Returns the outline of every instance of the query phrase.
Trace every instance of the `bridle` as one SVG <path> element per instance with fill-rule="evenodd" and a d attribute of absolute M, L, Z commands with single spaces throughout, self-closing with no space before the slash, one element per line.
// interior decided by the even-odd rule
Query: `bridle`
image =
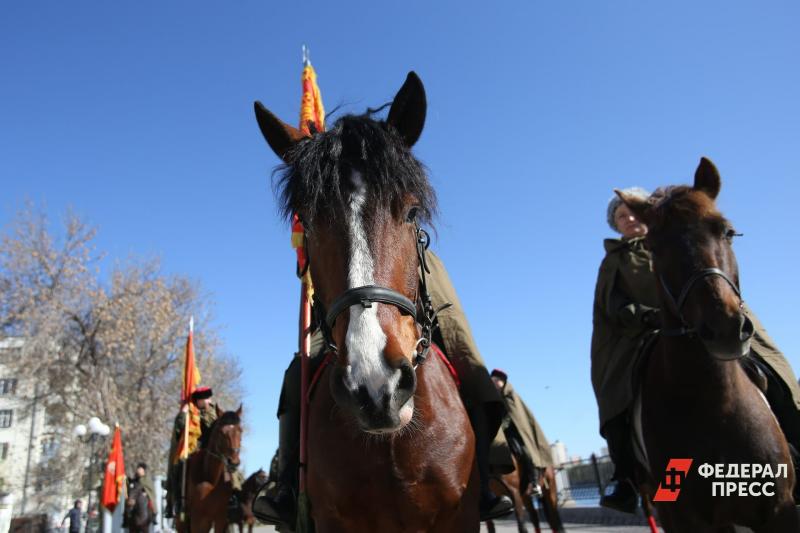
<path fill-rule="evenodd" d="M 659 330 L 660 335 L 668 337 L 679 337 L 684 336 L 693 337 L 697 335 L 697 330 L 688 323 L 683 314 L 682 309 L 691 291 L 697 282 L 705 278 L 714 276 L 722 278 L 732 289 L 740 300 L 739 307 L 742 310 L 744 306 L 744 301 L 741 296 L 740 288 L 728 275 L 719 268 L 712 267 L 698 270 L 685 282 L 676 301 L 663 276 L 659 274 L 659 280 L 666 296 L 667 307 L 681 321 L 681 327 L 677 328 Z M 723 360 L 738 359 L 745 356 L 741 355 L 731 358 L 724 358 L 711 354 L 717 359 Z"/>
<path fill-rule="evenodd" d="M 315 318 L 329 349 L 334 352 L 338 352 L 338 348 L 332 336 L 332 330 L 339 315 L 354 305 L 360 305 L 364 308 L 371 308 L 374 303 L 382 303 L 396 306 L 403 314 L 412 316 L 420 328 L 420 336 L 415 345 L 414 369 L 426 361 L 432 342 L 433 331 L 438 313 L 452 305 L 448 302 L 438 309 L 434 309 L 427 285 L 427 276 L 430 272 L 426 259 L 426 251 L 430 243 L 430 235 L 418 225 L 418 221 L 414 219 L 414 234 L 420 274 L 419 288 L 415 302 L 392 288 L 376 285 L 368 285 L 347 289 L 331 303 L 330 309 L 326 311 L 320 299 L 315 297 L 313 305 Z M 307 257 L 306 265 L 310 263 Z"/>
<path fill-rule="evenodd" d="M 209 447 L 205 449 L 207 454 L 219 460 L 224 464 L 225 468 L 228 473 L 233 473 L 238 467 L 240 463 L 233 463 L 232 459 L 226 455 L 215 450 L 211 449 L 210 441 L 209 443 Z M 231 453 L 239 453 L 239 448 L 231 448 Z M 221 426 L 217 431 L 222 434 Z"/>

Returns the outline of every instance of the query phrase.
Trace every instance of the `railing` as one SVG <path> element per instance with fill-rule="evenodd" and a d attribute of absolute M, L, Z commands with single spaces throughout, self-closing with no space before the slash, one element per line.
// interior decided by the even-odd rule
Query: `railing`
<path fill-rule="evenodd" d="M 593 454 L 590 458 L 564 463 L 556 468 L 557 484 L 559 491 L 559 504 L 581 501 L 584 505 L 588 503 L 596 505 L 604 491 L 610 482 L 615 468 L 608 455 L 598 457 Z"/>

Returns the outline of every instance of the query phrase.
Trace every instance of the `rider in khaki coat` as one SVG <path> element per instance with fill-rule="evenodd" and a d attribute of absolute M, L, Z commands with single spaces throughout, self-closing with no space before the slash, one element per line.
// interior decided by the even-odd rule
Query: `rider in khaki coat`
<path fill-rule="evenodd" d="M 167 471 L 166 485 L 167 489 L 167 504 L 164 515 L 168 518 L 173 517 L 173 512 L 176 503 L 180 502 L 182 494 L 183 468 L 183 461 L 173 463 L 185 426 L 185 412 L 181 411 L 175 418 L 171 440 L 168 462 L 170 466 Z M 207 446 L 213 424 L 217 421 L 217 412 L 216 405 L 211 401 L 213 393 L 211 387 L 198 387 L 192 395 L 192 400 L 198 408 L 200 416 L 200 423 L 201 433 L 199 439 L 198 450 Z M 235 496 L 240 492 L 244 481 L 242 472 L 237 468 L 231 475 L 231 485 Z"/>
<path fill-rule="evenodd" d="M 591 377 L 599 409 L 600 433 L 608 442 L 609 453 L 615 465 L 614 479 L 618 481 L 614 493 L 601 499 L 601 505 L 628 512 L 635 512 L 637 498 L 635 490 L 629 481 L 633 476 L 634 463 L 629 416 L 629 409 L 633 402 L 633 383 L 636 358 L 647 334 L 659 328 L 661 323 L 657 281 L 652 269 L 650 252 L 646 249 L 644 239 L 648 228 L 615 196 L 609 203 L 607 216 L 610 227 L 622 235 L 622 239 L 606 239 L 604 243 L 606 254 L 600 267 L 595 291 L 591 353 Z M 800 446 L 800 388 L 791 367 L 751 310 L 745 306 L 745 311 L 754 324 L 755 331 L 751 344 L 752 361 L 766 376 L 769 386 L 766 396 L 791 446 L 797 450 Z M 645 199 L 650 195 L 642 189 L 633 188 L 623 191 Z"/>
<path fill-rule="evenodd" d="M 492 381 L 477 347 L 459 299 L 441 260 L 432 251 L 427 251 L 426 260 L 430 273 L 427 277 L 428 288 L 434 308 L 439 310 L 446 302 L 453 305 L 437 314 L 438 326 L 432 338 L 443 350 L 456 370 L 461 382 L 461 395 L 476 436 L 476 456 L 481 479 L 481 514 L 499 516 L 513 511 L 513 503 L 505 496 L 498 497 L 489 490 L 489 455 L 491 443 L 501 424 L 504 413 L 503 401 Z M 253 505 L 254 513 L 261 519 L 275 523 L 292 524 L 295 513 L 299 456 L 300 370 L 299 358 L 295 357 L 285 373 L 278 408 L 280 443 L 278 454 L 278 484 L 268 493 L 259 495 Z M 311 337 L 312 366 L 321 359 L 318 355 L 324 352 L 324 341 L 319 330 Z"/>
<path fill-rule="evenodd" d="M 524 483 L 531 482 L 535 483 L 538 477 L 536 470 L 553 466 L 553 461 L 549 443 L 542 429 L 531 411 L 509 382 L 507 374 L 499 369 L 494 369 L 491 374 L 491 378 L 503 396 L 507 412 L 503 420 L 503 432 L 498 432 L 498 437 L 503 433 L 507 446 L 517 458 L 524 475 Z M 497 437 L 493 446 L 493 453 L 498 443 L 502 448 L 503 444 Z M 495 453 L 493 457 L 501 458 L 502 453 Z M 496 464 L 493 460 L 492 467 L 503 466 Z"/>

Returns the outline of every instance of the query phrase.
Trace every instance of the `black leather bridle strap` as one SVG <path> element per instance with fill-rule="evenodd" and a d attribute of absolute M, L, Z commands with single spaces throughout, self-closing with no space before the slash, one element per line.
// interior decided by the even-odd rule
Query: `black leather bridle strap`
<path fill-rule="evenodd" d="M 720 277 L 727 282 L 734 291 L 741 302 L 741 295 L 739 287 L 734 283 L 726 273 L 719 269 L 713 267 L 700 270 L 694 273 L 685 283 L 677 300 L 674 297 L 666 283 L 662 275 L 658 277 L 667 297 L 667 303 L 673 313 L 678 317 L 682 324 L 682 327 L 675 329 L 663 329 L 659 331 L 662 336 L 675 337 L 694 334 L 695 330 L 689 326 L 682 313 L 682 308 L 692 289 L 698 281 L 707 277 L 714 276 Z"/>
<path fill-rule="evenodd" d="M 718 276 L 725 280 L 735 292 L 737 296 L 741 299 L 740 291 L 737 285 L 721 270 L 717 268 L 707 268 L 696 272 L 685 283 L 677 300 L 676 300 L 662 276 L 659 277 L 662 286 L 666 294 L 668 302 L 673 311 L 678 317 L 682 318 L 682 308 L 692 289 L 699 280 L 712 276 Z"/>
<path fill-rule="evenodd" d="M 736 284 L 729 278 L 725 272 L 717 268 L 706 268 L 695 273 L 686 283 L 677 301 L 677 306 L 679 310 L 681 310 L 692 288 L 696 282 L 704 278 L 712 276 L 720 277 L 727 282 L 739 298 L 741 298 L 740 290 Z"/>
<path fill-rule="evenodd" d="M 330 309 L 325 316 L 325 321 L 328 328 L 333 329 L 337 317 L 345 310 L 354 305 L 360 305 L 365 308 L 370 308 L 373 303 L 383 303 L 393 305 L 412 317 L 417 321 L 417 309 L 415 304 L 409 299 L 396 291 L 385 287 L 373 285 L 363 286 L 349 289 L 333 302 Z"/>

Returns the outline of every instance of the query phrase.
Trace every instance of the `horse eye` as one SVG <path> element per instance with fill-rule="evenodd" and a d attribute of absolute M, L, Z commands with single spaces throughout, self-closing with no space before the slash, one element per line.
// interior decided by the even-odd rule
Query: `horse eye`
<path fill-rule="evenodd" d="M 409 209 L 409 210 L 406 216 L 406 222 L 410 223 L 415 221 L 419 210 L 419 206 L 414 206 Z"/>

